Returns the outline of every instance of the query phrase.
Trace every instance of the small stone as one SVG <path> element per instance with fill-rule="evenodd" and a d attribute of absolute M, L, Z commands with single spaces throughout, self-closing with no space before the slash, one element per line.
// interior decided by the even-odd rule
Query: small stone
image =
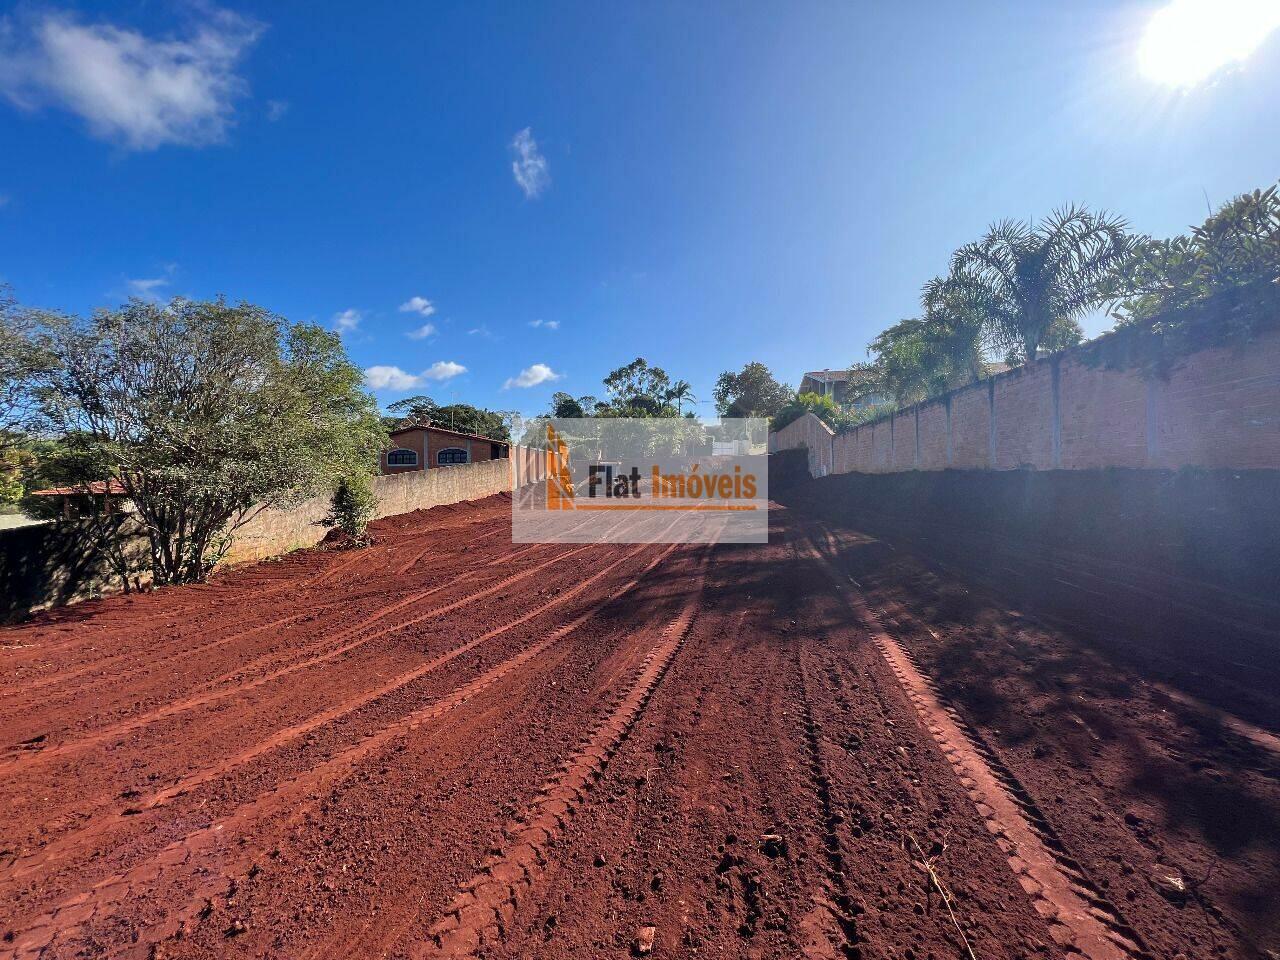
<path fill-rule="evenodd" d="M 235 937 L 247 932 L 248 926 L 242 921 L 236 918 L 230 925 L 225 932 L 226 937 Z"/>
<path fill-rule="evenodd" d="M 766 834 L 760 837 L 760 850 L 766 856 L 772 859 L 785 855 L 787 851 L 787 845 L 785 840 L 782 836 L 775 834 Z"/>
<path fill-rule="evenodd" d="M 650 954 L 654 947 L 656 932 L 656 926 L 647 926 L 639 928 L 633 944 L 635 954 L 641 956 Z"/>
<path fill-rule="evenodd" d="M 1168 900 L 1176 904 L 1182 904 L 1187 898 L 1187 889 L 1185 881 L 1180 876 L 1162 874 L 1158 874 L 1153 877 L 1153 882 L 1158 892 Z"/>
<path fill-rule="evenodd" d="M 607 859 L 605 858 L 603 854 L 598 854 L 594 860 L 594 866 L 598 868 L 604 867 L 607 863 Z"/>

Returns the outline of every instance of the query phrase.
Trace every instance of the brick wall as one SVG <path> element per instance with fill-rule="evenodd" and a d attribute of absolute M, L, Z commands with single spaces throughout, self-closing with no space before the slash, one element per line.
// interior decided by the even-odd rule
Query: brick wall
<path fill-rule="evenodd" d="M 953 469 L 974 470 L 1081 470 L 1103 468 L 1176 469 L 1184 467 L 1243 469 L 1280 469 L 1280 331 L 1269 331 L 1241 350 L 1232 348 L 1206 350 L 1186 358 L 1166 379 L 1146 378 L 1136 371 L 1110 371 L 1083 363 L 1079 348 L 1010 372 L 836 436 L 823 438 L 813 424 L 826 429 L 812 414 L 771 435 L 771 451 L 809 445 L 812 475 L 826 475 L 821 471 L 871 473 Z M 815 454 L 812 444 L 825 445 L 831 454 Z"/>
<path fill-rule="evenodd" d="M 834 432 L 822 421 L 811 413 L 807 413 L 779 431 L 771 433 L 769 439 L 769 452 L 786 449 L 808 449 L 811 476 L 824 476 L 832 472 Z"/>
<path fill-rule="evenodd" d="M 916 453 L 916 417 L 914 411 L 905 411 L 898 414 L 890 421 L 893 426 L 893 455 L 890 467 L 894 472 L 914 469 Z"/>
<path fill-rule="evenodd" d="M 373 489 L 379 503 L 374 518 L 381 518 L 446 504 L 483 498 L 543 478 L 538 452 L 515 446 L 512 451 L 516 459 L 485 460 L 480 462 L 405 472 L 373 478 Z M 265 508 L 237 531 L 225 562 L 234 563 L 261 559 L 319 543 L 327 531 L 317 523 L 329 511 L 329 497 L 323 495 L 288 509 Z M 525 467 L 520 474 L 515 473 L 517 463 Z"/>

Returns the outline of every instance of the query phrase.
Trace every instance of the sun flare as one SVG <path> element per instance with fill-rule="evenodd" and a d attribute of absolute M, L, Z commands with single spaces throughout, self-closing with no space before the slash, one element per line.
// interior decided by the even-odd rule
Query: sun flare
<path fill-rule="evenodd" d="M 1280 0 L 1175 0 L 1152 15 L 1138 48 L 1139 67 L 1143 75 L 1152 81 L 1174 87 L 1189 88 L 1204 82 L 1225 67 L 1246 60 L 1280 24 Z"/>

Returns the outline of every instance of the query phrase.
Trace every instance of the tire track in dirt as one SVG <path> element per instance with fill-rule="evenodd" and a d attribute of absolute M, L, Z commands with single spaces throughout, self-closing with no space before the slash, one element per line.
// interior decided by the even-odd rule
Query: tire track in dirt
<path fill-rule="evenodd" d="M 589 544 L 553 557 L 526 570 L 504 577 L 497 583 L 409 619 L 344 642 L 396 612 L 455 585 L 457 580 L 411 594 L 357 624 L 327 636 L 304 652 L 308 658 L 276 669 L 246 682 L 211 690 L 170 703 L 149 712 L 98 730 L 84 736 L 34 752 L 21 753 L 0 762 L 0 772 L 7 773 L 56 758 L 76 754 L 116 737 L 128 734 L 161 720 L 218 702 L 337 658 L 376 639 L 461 608 L 521 582 L 545 569 L 596 546 Z M 206 686 L 232 682 L 265 661 L 281 658 L 282 654 L 272 654 L 209 681 Z M 308 654 L 335 642 L 339 645 L 312 657 Z M 285 656 L 297 653 L 291 650 Z"/>
<path fill-rule="evenodd" d="M 485 946 L 501 940 L 504 926 L 509 923 L 524 896 L 538 879 L 549 858 L 548 849 L 569 826 L 574 813 L 634 725 L 687 636 L 701 601 L 709 552 L 705 549 L 694 589 L 676 617 L 668 624 L 610 715 L 597 724 L 584 748 L 562 765 L 562 773 L 545 784 L 529 812 L 504 826 L 505 848 L 491 855 L 476 875 L 461 885 L 459 894 L 446 909 L 443 917 L 428 930 L 428 939 L 408 944 L 407 951 L 414 958 L 481 956 Z"/>
<path fill-rule="evenodd" d="M 869 630 L 871 638 L 914 707 L 920 719 L 954 769 L 987 828 L 1006 855 L 1010 867 L 1058 943 L 1094 960 L 1132 960 L 1149 957 L 1140 939 L 1067 852 L 1032 799 L 991 752 L 978 746 L 980 740 L 952 707 L 944 706 L 934 685 L 920 671 L 903 647 L 886 632 L 859 594 L 850 590 L 826 554 L 807 540 L 804 550 L 827 574 L 846 606 Z"/>
<path fill-rule="evenodd" d="M 110 634 L 114 644 L 125 638 L 143 638 L 152 630 L 176 627 L 186 623 L 185 614 L 195 610 L 205 610 L 211 598 L 227 604 L 250 600 L 255 608 L 279 594 L 312 590 L 368 558 L 367 551 L 356 551 L 349 558 L 314 549 L 287 556 L 280 561 L 261 563 L 233 569 L 228 575 L 233 581 L 227 584 L 203 583 L 161 588 L 141 595 L 139 599 L 148 604 L 162 604 L 162 609 L 140 613 L 129 610 L 124 624 L 112 618 L 123 611 L 110 607 L 102 624 L 78 624 L 73 636 L 32 647 L 42 656 L 71 650 L 95 642 L 102 634 Z M 497 518 L 476 521 L 466 526 L 497 524 L 496 528 L 460 545 L 438 551 L 451 556 L 464 557 L 478 542 L 498 536 L 509 527 L 509 520 Z M 453 530 L 455 526 L 441 528 L 427 527 L 419 533 L 401 536 L 372 548 L 376 550 L 391 550 L 423 537 L 439 537 L 443 530 Z M 300 581 L 294 577 L 293 568 L 300 564 L 318 563 L 323 567 Z M 272 576 L 252 576 L 249 571 L 274 566 L 284 568 L 285 572 Z M 60 620 L 43 626 L 50 630 L 66 629 Z M 125 651 L 117 657 L 137 651 Z M 110 605 L 115 598 L 104 601 Z"/>
<path fill-rule="evenodd" d="M 862 956 L 857 917 L 863 911 L 849 890 L 846 872 L 846 861 L 838 830 L 841 818 L 832 799 L 831 788 L 832 780 L 822 756 L 820 741 L 821 729 L 814 716 L 809 673 L 799 642 L 793 641 L 800 679 L 801 715 L 806 757 L 809 766 L 811 783 L 817 802 L 824 859 L 826 896 L 821 900 L 844 939 L 838 950 L 844 957 L 856 960 Z"/>
<path fill-rule="evenodd" d="M 161 922 L 150 925 L 134 939 L 133 954 L 148 956 L 148 948 L 178 934 L 184 924 L 197 916 L 208 899 L 224 891 L 227 875 L 247 867 L 258 853 L 239 848 L 234 857 L 223 861 L 221 873 L 212 876 L 196 857 L 250 822 L 342 779 L 359 761 L 387 745 L 393 739 L 410 734 L 469 701 L 576 630 L 595 616 L 598 608 L 593 606 L 518 654 L 498 664 L 454 692 L 418 710 L 237 809 L 229 815 L 166 846 L 147 861 L 105 879 L 33 919 L 15 933 L 8 952 L 0 951 L 0 960 L 27 960 L 40 957 L 47 947 L 75 943 L 89 923 L 109 917 L 112 905 L 167 886 L 166 873 L 186 867 L 185 873 L 199 877 L 196 895 L 182 908 L 168 914 Z M 628 592 L 677 548 L 678 544 L 669 544 L 618 589 L 616 596 Z M 644 544 L 600 572 L 600 576 L 653 545 Z M 525 622 L 566 599 L 563 595 L 521 618 Z M 517 625 L 513 623 L 494 631 L 495 635 Z"/>
<path fill-rule="evenodd" d="M 135 822 L 136 813 L 161 807 L 209 782 L 224 776 L 255 759 L 361 708 L 442 668 L 477 647 L 567 603 L 649 547 L 643 544 L 542 605 L 440 655 L 412 670 L 397 676 L 376 688 L 351 698 L 280 731 L 225 760 L 187 776 L 147 798 L 135 800 L 128 814 L 116 814 L 59 838 L 29 856 L 15 861 L 4 879 L 12 881 L 31 875 L 49 864 L 65 858 L 88 841 L 97 839 L 114 829 Z M 642 573 L 624 586 L 623 592 L 632 588 L 638 580 L 671 552 L 668 548 L 643 569 Z M 573 621 L 574 628 L 584 621 L 582 616 Z"/>

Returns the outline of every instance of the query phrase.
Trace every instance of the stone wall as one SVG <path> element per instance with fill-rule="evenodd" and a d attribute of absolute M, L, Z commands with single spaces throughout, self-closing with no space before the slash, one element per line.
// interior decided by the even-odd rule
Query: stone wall
<path fill-rule="evenodd" d="M 373 489 L 378 501 L 376 519 L 452 503 L 478 499 L 512 489 L 516 484 L 516 462 L 510 458 L 413 471 L 373 478 Z M 257 560 L 317 544 L 328 531 L 318 523 L 329 511 L 329 497 L 323 495 L 288 509 L 265 508 L 237 531 L 234 542 L 225 559 L 229 564 Z M 534 481 L 534 470 L 525 464 L 521 480 L 525 483 Z M 521 454 L 524 448 L 515 448 L 515 453 Z"/>
<path fill-rule="evenodd" d="M 1173 469 L 1183 468 L 1280 469 L 1280 331 L 1268 331 L 1243 348 L 1209 349 L 1185 358 L 1167 378 L 1145 377 L 1138 372 L 1107 370 L 1084 362 L 1085 345 L 836 435 L 810 413 L 770 436 L 770 451 L 807 448 L 814 478 L 834 472 L 889 473 L 911 470 L 1084 470 L 1102 468 Z"/>

